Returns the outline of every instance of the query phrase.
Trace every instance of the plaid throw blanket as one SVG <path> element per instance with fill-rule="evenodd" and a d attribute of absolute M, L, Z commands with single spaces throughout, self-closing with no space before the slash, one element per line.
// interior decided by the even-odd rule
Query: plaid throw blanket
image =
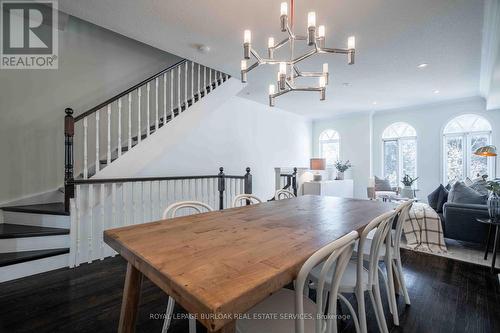
<path fill-rule="evenodd" d="M 423 203 L 414 203 L 410 211 L 407 219 L 403 225 L 403 231 L 407 242 L 407 246 L 411 249 L 434 253 L 446 253 L 447 249 L 444 240 L 442 227 L 439 215 L 428 205 Z"/>

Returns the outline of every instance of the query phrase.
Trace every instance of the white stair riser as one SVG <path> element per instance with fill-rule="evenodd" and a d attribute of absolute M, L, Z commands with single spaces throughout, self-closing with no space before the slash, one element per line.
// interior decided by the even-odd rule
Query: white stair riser
<path fill-rule="evenodd" d="M 0 282 L 8 281 L 20 278 L 53 270 L 69 266 L 68 265 L 68 259 L 70 255 L 66 254 L 59 255 L 50 257 L 26 262 L 7 266 L 3 267 L 0 267 Z"/>
<path fill-rule="evenodd" d="M 3 211 L 4 219 L 4 223 L 17 224 L 24 225 L 45 227 L 64 228 L 69 228 L 70 224 L 70 217 L 68 216 L 57 215 L 43 214 L 36 214 L 17 212 L 13 212 Z"/>
<path fill-rule="evenodd" d="M 0 239 L 0 253 L 5 253 L 22 251 L 43 250 L 48 249 L 65 248 L 69 248 L 70 239 L 68 235 L 57 235 L 53 236 L 27 237 L 20 238 L 16 238 Z"/>

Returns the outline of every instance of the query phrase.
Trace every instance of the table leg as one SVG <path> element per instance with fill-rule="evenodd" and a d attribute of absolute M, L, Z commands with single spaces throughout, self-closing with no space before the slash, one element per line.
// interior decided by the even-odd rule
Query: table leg
<path fill-rule="evenodd" d="M 496 255 L 498 247 L 500 233 L 499 232 L 499 228 L 497 224 L 495 227 L 496 228 L 495 235 L 494 245 L 493 252 L 492 264 L 491 268 L 491 272 L 494 273 L 495 271 L 495 267 Z"/>
<path fill-rule="evenodd" d="M 214 333 L 235 333 L 236 331 L 236 320 L 225 325 L 224 327 Z"/>
<path fill-rule="evenodd" d="M 143 276 L 141 272 L 128 262 L 125 282 L 120 317 L 118 331 L 120 333 L 131 333 L 135 332 L 135 326 L 140 298 L 142 280 Z"/>
<path fill-rule="evenodd" d="M 487 237 L 486 242 L 485 251 L 484 260 L 487 260 L 488 253 L 490 241 L 491 236 L 491 232 L 493 225 L 491 224 L 489 224 Z"/>

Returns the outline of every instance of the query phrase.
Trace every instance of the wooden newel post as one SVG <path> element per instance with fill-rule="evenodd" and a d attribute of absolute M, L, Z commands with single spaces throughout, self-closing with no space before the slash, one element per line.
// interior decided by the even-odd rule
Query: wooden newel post
<path fill-rule="evenodd" d="M 295 166 L 293 170 L 294 170 L 292 178 L 292 187 L 294 195 L 297 196 L 297 169 Z"/>
<path fill-rule="evenodd" d="M 244 193 L 247 194 L 252 194 L 252 174 L 249 172 L 251 171 L 250 167 L 247 167 L 246 169 L 246 173 L 244 177 Z M 251 204 L 250 200 L 247 199 L 246 201 L 246 205 L 250 205 Z"/>
<path fill-rule="evenodd" d="M 65 199 L 64 203 L 66 212 L 69 212 L 70 208 L 70 199 L 74 197 L 74 186 L 73 182 L 74 178 L 74 149 L 73 145 L 74 131 L 74 124 L 73 109 L 69 108 L 66 108 L 65 111 L 66 114 L 64 122 L 65 148 L 65 173 L 64 177 L 65 193 Z"/>
<path fill-rule="evenodd" d="M 219 168 L 220 172 L 218 175 L 218 181 L 219 201 L 219 210 L 223 210 L 224 208 L 224 201 L 225 181 L 225 176 L 223 170 L 224 170 L 223 167 L 221 167 Z"/>

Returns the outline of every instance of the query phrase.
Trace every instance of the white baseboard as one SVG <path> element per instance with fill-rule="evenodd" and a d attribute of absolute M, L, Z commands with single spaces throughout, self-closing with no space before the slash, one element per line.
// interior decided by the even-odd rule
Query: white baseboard
<path fill-rule="evenodd" d="M 3 267 L 0 267 L 0 283 L 28 276 L 45 272 L 65 267 L 68 267 L 69 254 L 64 254 L 60 255 L 31 261 L 7 266 Z"/>
<path fill-rule="evenodd" d="M 2 239 L 0 242 L 0 253 L 6 253 L 24 251 L 42 250 L 64 248 L 70 248 L 70 240 L 69 235 L 56 235 L 54 236 L 26 237 L 22 238 L 12 238 Z"/>

